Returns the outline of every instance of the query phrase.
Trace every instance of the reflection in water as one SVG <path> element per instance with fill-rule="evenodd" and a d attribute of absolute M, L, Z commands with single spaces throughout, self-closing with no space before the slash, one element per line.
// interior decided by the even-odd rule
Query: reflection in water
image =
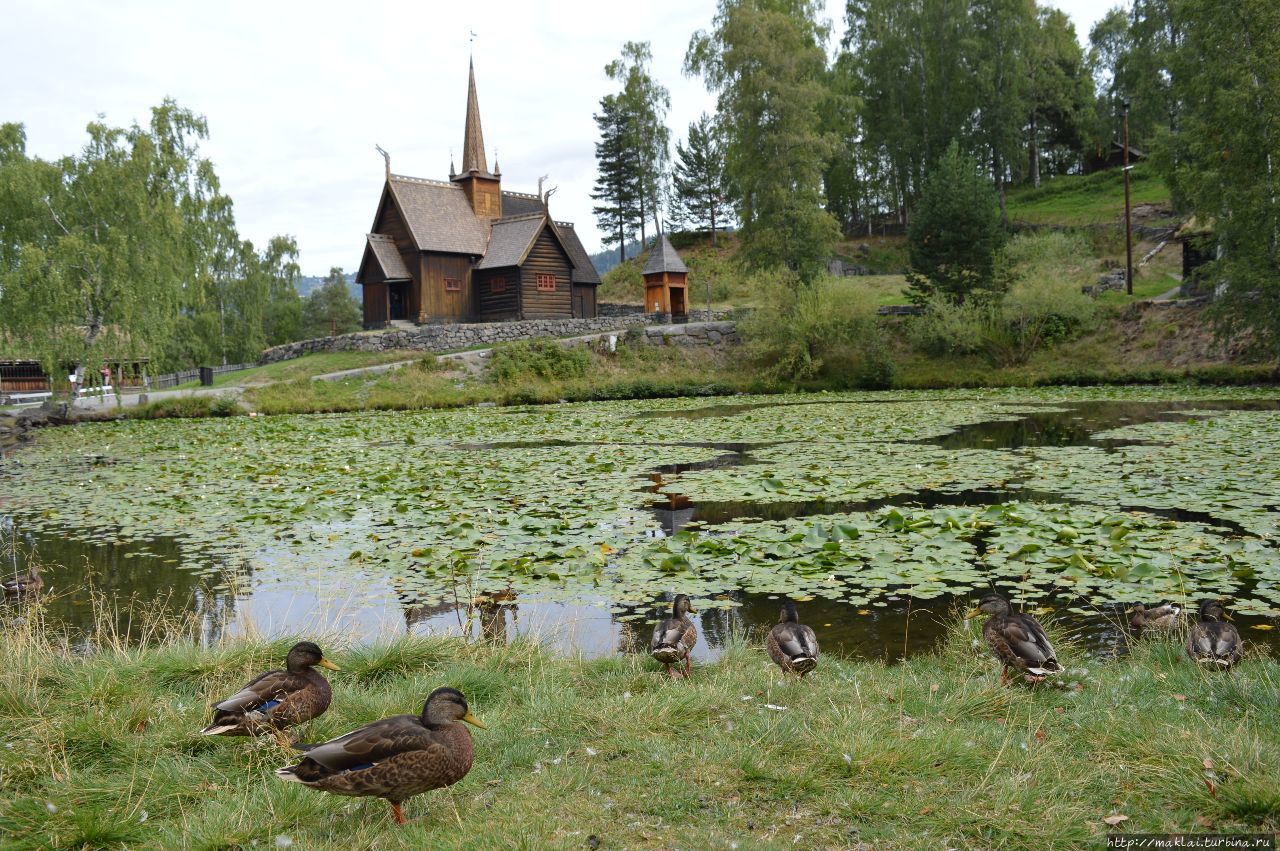
<path fill-rule="evenodd" d="M 602 595 L 567 603 L 517 597 L 509 586 L 464 591 L 442 603 L 423 606 L 411 586 L 385 574 L 341 575 L 290 563 L 287 554 L 256 552 L 254 567 L 235 565 L 212 579 L 185 568 L 177 543 L 162 539 L 141 544 L 86 543 L 51 534 L 28 535 L 0 517 L 0 535 L 17 545 L 4 550 L 4 575 L 24 575 L 32 547 L 45 566 L 45 595 L 39 600 L 48 618 L 86 635 L 105 615 L 123 637 L 140 640 L 143 626 L 134 616 L 133 601 L 178 619 L 195 618 L 202 641 L 215 642 L 225 634 L 316 635 L 368 640 L 396 633 L 464 634 L 496 645 L 533 637 L 559 652 L 597 657 L 617 652 L 647 654 L 653 625 L 666 614 L 677 587 L 646 603 L 621 604 Z M 697 503 L 678 491 L 678 476 L 691 470 L 733 467 L 753 463 L 751 453 L 766 443 L 691 443 L 721 452 L 707 461 L 654 467 L 646 489 L 661 534 L 673 535 L 691 523 L 720 523 L 739 518 L 778 520 L 810 515 L 876 510 L 885 506 L 985 505 L 1012 500 L 1070 502 L 1065 495 L 990 489 L 951 493 L 921 490 L 866 502 Z M 826 654 L 891 661 L 937 648 L 955 626 L 956 598 L 917 600 L 890 594 L 861 609 L 844 601 L 817 599 L 799 602 L 801 620 L 813 627 Z M 946 449 L 1010 449 L 1027 446 L 1085 445 L 1113 449 L 1126 443 L 1095 439 L 1094 434 L 1122 425 L 1187 419 L 1189 409 L 1280 409 L 1276 401 L 1203 403 L 1070 403 L 1012 420 L 964 426 L 928 442 Z M 701 662 L 716 659 L 728 644 L 745 639 L 758 644 L 778 618 L 779 597 L 727 590 L 712 600 L 695 600 L 700 637 L 692 655 Z M 1061 613 L 1056 622 L 1091 651 L 1105 656 L 1125 652 L 1129 634 L 1118 606 L 1095 608 L 1090 616 L 1065 612 L 1085 601 L 1063 598 L 1052 603 Z M 762 406 L 719 405 L 693 411 L 653 412 L 654 416 L 730 416 Z M 1209 523 L 1237 535 L 1245 530 L 1211 517 L 1168 511 L 1175 520 Z M 529 443 L 457 445 L 485 449 L 537 445 L 573 446 L 572 440 Z M 1245 633 L 1251 639 L 1277 646 L 1273 633 Z M 4 618 L 15 617 L 25 603 L 6 603 Z M 1240 627 L 1266 623 L 1265 619 L 1237 617 Z M 101 600 L 112 601 L 108 611 L 100 611 Z M 966 627 L 977 637 L 976 622 Z"/>

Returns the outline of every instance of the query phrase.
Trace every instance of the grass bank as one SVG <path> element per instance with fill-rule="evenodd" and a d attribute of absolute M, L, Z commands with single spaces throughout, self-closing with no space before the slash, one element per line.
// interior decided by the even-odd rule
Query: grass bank
<path fill-rule="evenodd" d="M 230 641 L 205 650 L 189 637 L 169 637 L 142 649 L 114 644 L 86 653 L 26 626 L 0 635 L 0 719 L 3 723 L 1 826 L 7 848 L 153 847 L 536 848 L 818 848 L 837 847 L 1076 848 L 1099 839 L 1121 815 L 1123 830 L 1159 833 L 1273 831 L 1280 827 L 1280 664 L 1251 657 L 1232 675 L 1207 675 L 1186 662 L 1173 642 L 1139 642 L 1124 660 L 1101 664 L 1066 649 L 1071 688 L 999 686 L 997 664 L 961 625 L 938 654 L 894 666 L 825 658 L 817 672 L 802 682 L 784 680 L 756 646 L 734 644 L 717 663 L 697 667 L 690 682 L 667 681 L 648 658 L 621 656 L 590 661 L 554 657 L 532 644 L 491 647 L 440 637 L 410 637 L 359 648 L 320 638 L 327 655 L 339 664 L 332 709 L 304 732 L 311 739 L 328 737 L 387 714 L 418 711 L 428 691 L 444 683 L 460 688 L 490 729 L 475 732 L 476 764 L 457 786 L 412 799 L 405 808 L 410 824 L 396 828 L 383 801 L 330 796 L 277 780 L 271 772 L 295 756 L 272 743 L 200 737 L 209 704 L 282 658 L 292 639 Z"/>

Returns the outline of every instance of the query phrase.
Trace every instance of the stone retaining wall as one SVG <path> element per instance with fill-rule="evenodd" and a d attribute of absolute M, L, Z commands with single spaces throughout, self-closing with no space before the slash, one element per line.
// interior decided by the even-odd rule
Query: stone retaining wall
<path fill-rule="evenodd" d="M 498 323 L 421 325 L 414 328 L 355 333 L 290 343 L 264 350 L 259 364 L 268 364 L 317 352 L 406 350 L 442 352 L 530 339 L 579 336 L 605 331 L 623 331 L 669 321 L 664 314 L 634 314 L 625 316 L 571 319 L 531 320 Z M 729 315 L 729 311 L 712 311 L 712 317 L 719 320 Z M 705 318 L 707 311 L 691 311 L 691 319 Z"/>
<path fill-rule="evenodd" d="M 644 329 L 644 343 L 651 345 L 697 346 L 710 346 L 735 344 L 740 342 L 734 321 L 715 321 L 681 324 L 676 324 L 648 327 Z"/>

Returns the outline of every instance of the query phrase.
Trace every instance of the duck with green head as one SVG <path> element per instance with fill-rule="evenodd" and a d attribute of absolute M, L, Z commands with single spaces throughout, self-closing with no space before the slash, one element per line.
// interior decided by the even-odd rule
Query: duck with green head
<path fill-rule="evenodd" d="M 486 727 L 470 711 L 465 697 L 458 689 L 443 687 L 434 690 L 426 700 L 421 715 L 402 714 L 373 722 L 322 744 L 297 746 L 307 754 L 298 764 L 278 769 L 276 773 L 282 779 L 336 794 L 361 797 L 378 797 L 387 800 L 397 823 L 405 823 L 401 805 L 407 799 L 430 790 L 450 786 L 465 777 L 473 764 L 473 745 L 470 733 L 461 721 L 481 728 Z"/>
<path fill-rule="evenodd" d="M 1010 681 L 1009 668 L 1023 672 L 1030 683 L 1039 683 L 1047 676 L 1064 672 L 1064 668 L 1058 661 L 1054 650 L 1041 624 L 1031 615 L 1013 612 L 1008 601 L 993 592 L 981 598 L 977 607 L 966 614 L 966 620 L 975 617 L 980 613 L 992 615 L 983 626 L 983 635 L 993 652 L 1003 664 L 1001 683 L 1006 686 Z"/>

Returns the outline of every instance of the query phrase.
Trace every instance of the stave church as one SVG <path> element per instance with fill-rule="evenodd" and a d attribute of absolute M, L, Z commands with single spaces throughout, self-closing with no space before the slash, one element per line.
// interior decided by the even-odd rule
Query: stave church
<path fill-rule="evenodd" d="M 572 224 L 551 218 L 546 195 L 505 191 L 496 159 L 490 172 L 485 151 L 473 63 L 469 75 L 461 171 L 452 172 L 446 182 L 392 174 L 388 160 L 385 182 L 356 277 L 363 290 L 363 316 L 365 328 L 380 328 L 396 322 L 430 323 L 487 322 L 596 316 L 596 287 L 601 281 Z"/>

